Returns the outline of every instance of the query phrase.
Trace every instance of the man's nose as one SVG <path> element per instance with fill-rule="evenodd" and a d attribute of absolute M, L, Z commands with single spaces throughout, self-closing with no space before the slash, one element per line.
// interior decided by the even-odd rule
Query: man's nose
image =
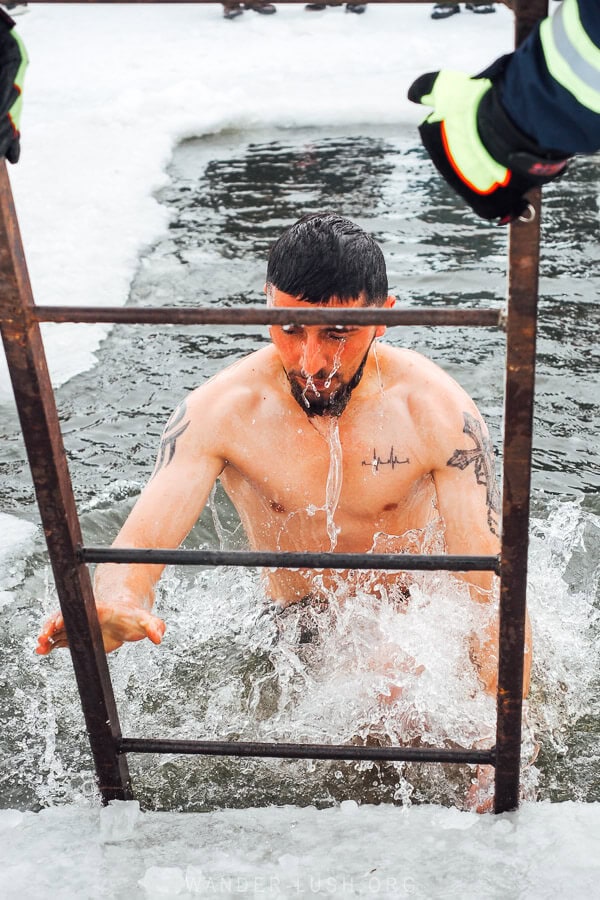
<path fill-rule="evenodd" d="M 329 371 L 328 366 L 328 362 L 322 342 L 317 335 L 308 334 L 303 344 L 303 351 L 301 365 L 303 372 L 307 375 L 313 376 L 322 370 Z"/>

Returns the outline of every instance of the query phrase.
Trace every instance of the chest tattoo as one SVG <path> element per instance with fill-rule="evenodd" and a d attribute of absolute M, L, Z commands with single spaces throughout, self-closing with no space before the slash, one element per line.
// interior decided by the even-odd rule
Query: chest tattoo
<path fill-rule="evenodd" d="M 472 463 L 477 483 L 486 487 L 487 519 L 490 530 L 494 535 L 499 536 L 499 527 L 498 522 L 501 505 L 500 493 L 495 475 L 494 457 L 491 440 L 484 435 L 481 423 L 469 413 L 463 412 L 465 422 L 463 432 L 471 438 L 475 446 L 467 449 L 456 449 L 451 458 L 447 461 L 447 465 L 464 470 Z"/>
<path fill-rule="evenodd" d="M 401 459 L 396 455 L 392 444 L 387 459 L 383 459 L 377 452 L 376 448 L 373 449 L 373 455 L 371 459 L 362 461 L 360 465 L 371 467 L 373 472 L 377 473 L 380 467 L 387 466 L 391 466 L 392 471 L 396 467 L 394 466 L 407 464 L 410 462 L 410 458 Z"/>

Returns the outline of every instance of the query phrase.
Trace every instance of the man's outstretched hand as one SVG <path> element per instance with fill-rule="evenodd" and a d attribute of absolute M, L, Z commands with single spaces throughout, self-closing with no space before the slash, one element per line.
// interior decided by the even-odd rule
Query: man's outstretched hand
<path fill-rule="evenodd" d="M 28 62 L 27 54 L 22 41 L 14 29 L 14 21 L 0 8 L 0 157 L 4 156 L 12 163 L 17 163 L 20 153 L 20 120 L 22 104 L 22 91 L 24 75 Z"/>
<path fill-rule="evenodd" d="M 532 139 L 517 128 L 503 108 L 494 82 L 500 77 L 508 57 L 503 57 L 478 77 L 470 77 L 464 73 L 445 70 L 421 75 L 410 87 L 408 97 L 410 101 L 434 108 L 419 127 L 422 142 L 437 169 L 455 191 L 460 194 L 478 215 L 502 225 L 520 217 L 528 211 L 529 203 L 524 195 L 529 189 L 554 179 L 565 170 L 568 160 L 565 153 L 541 148 Z"/>
<path fill-rule="evenodd" d="M 155 644 L 160 644 L 166 629 L 165 622 L 145 609 L 122 602 L 109 603 L 98 603 L 96 608 L 104 642 L 104 648 L 107 653 L 119 647 L 125 642 L 134 642 L 147 638 Z M 48 655 L 53 649 L 69 646 L 62 614 L 58 611 L 46 621 L 38 638 L 38 645 L 35 652 L 39 655 Z"/>

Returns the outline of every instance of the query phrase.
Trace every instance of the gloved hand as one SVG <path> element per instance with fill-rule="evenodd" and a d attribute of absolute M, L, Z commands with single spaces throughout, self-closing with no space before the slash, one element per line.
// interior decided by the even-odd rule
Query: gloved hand
<path fill-rule="evenodd" d="M 408 97 L 411 101 L 433 107 L 433 112 L 428 115 L 419 128 L 422 141 L 434 164 L 447 181 L 467 202 L 478 215 L 489 220 L 499 219 L 498 224 L 506 224 L 522 215 L 529 205 L 523 195 L 531 188 L 554 179 L 566 169 L 568 156 L 558 151 L 544 150 L 517 128 L 502 107 L 494 81 L 501 72 L 508 57 L 504 57 L 479 76 L 470 77 L 463 73 L 446 70 L 421 75 L 410 87 Z"/>
<path fill-rule="evenodd" d="M 22 90 L 23 80 L 28 61 L 26 50 L 20 38 L 13 29 L 15 23 L 4 11 L 0 9 L 0 156 L 5 156 L 12 163 L 17 163 L 20 153 L 20 133 L 19 129 L 22 104 Z"/>

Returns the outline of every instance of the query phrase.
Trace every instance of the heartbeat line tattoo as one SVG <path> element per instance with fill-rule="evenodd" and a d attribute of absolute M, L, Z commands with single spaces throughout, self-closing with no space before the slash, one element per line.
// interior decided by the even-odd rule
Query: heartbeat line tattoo
<path fill-rule="evenodd" d="M 410 462 L 410 458 L 400 459 L 395 455 L 393 446 L 392 446 L 387 460 L 383 460 L 377 453 L 375 447 L 373 450 L 373 456 L 371 460 L 363 460 L 360 465 L 371 467 L 374 472 L 377 472 L 381 466 L 391 465 L 392 471 L 398 465 L 408 464 Z"/>
<path fill-rule="evenodd" d="M 496 479 L 493 450 L 490 438 L 484 435 L 481 422 L 468 413 L 463 412 L 465 422 L 463 432 L 471 438 L 476 447 L 469 449 L 457 449 L 447 462 L 448 466 L 457 467 L 463 471 L 472 463 L 477 483 L 486 487 L 487 519 L 489 528 L 494 535 L 499 536 L 499 518 L 501 507 L 501 500 L 500 493 Z"/>
<path fill-rule="evenodd" d="M 168 421 L 163 433 L 160 445 L 157 461 L 152 476 L 152 478 L 163 468 L 167 467 L 170 463 L 175 455 L 177 439 L 181 436 L 188 427 L 190 423 L 189 419 L 184 422 L 182 421 L 187 413 L 185 401 L 182 401 L 174 411 Z"/>

